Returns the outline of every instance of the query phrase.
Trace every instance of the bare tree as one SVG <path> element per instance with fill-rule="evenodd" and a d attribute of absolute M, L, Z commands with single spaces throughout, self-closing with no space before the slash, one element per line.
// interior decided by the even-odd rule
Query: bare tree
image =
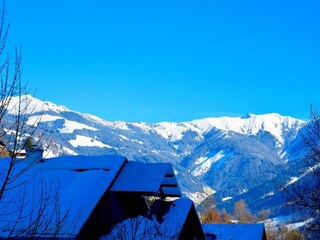
<path fill-rule="evenodd" d="M 304 165 L 301 170 L 301 179 L 302 180 L 283 188 L 287 196 L 287 204 L 299 210 L 305 211 L 312 220 L 308 224 L 306 230 L 310 235 L 311 237 L 320 236 L 320 114 L 310 106 L 310 121 L 305 128 L 300 133 L 303 143 L 307 150 L 306 156 L 304 159 Z"/>
<path fill-rule="evenodd" d="M 289 228 L 285 226 L 281 226 L 280 230 L 279 231 L 280 239 L 287 240 L 304 240 L 304 238 L 302 234 L 297 230 L 293 228 Z"/>
<path fill-rule="evenodd" d="M 256 218 L 257 221 L 263 221 L 268 219 L 269 217 L 269 212 L 271 211 L 264 209 L 263 209 L 257 213 Z"/>
<path fill-rule="evenodd" d="M 213 196 L 210 196 L 201 204 L 199 208 L 200 212 L 200 218 L 202 223 L 218 223 L 221 221 L 220 214 L 217 208 L 216 207 L 216 202 Z"/>
<path fill-rule="evenodd" d="M 270 240 L 275 240 L 279 239 L 286 240 L 303 240 L 305 239 L 303 235 L 296 229 L 291 227 L 291 228 L 288 227 L 284 225 L 282 225 L 278 227 L 271 224 L 265 224 L 266 234 L 267 239 Z"/>
<path fill-rule="evenodd" d="M 0 201 L 3 197 L 4 192 L 8 186 L 13 184 L 13 183 L 22 173 L 30 168 L 36 162 L 30 162 L 30 164 L 20 171 L 14 171 L 16 165 L 20 163 L 21 159 L 16 157 L 20 154 L 21 148 L 25 140 L 25 134 L 33 135 L 35 130 L 32 126 L 27 125 L 27 121 L 26 114 L 29 109 L 30 103 L 27 98 L 23 98 L 23 95 L 27 93 L 26 87 L 22 85 L 21 76 L 21 52 L 16 47 L 15 52 L 13 67 L 11 67 L 11 59 L 9 55 L 5 55 L 4 53 L 9 26 L 6 20 L 5 0 L 0 13 L 0 58 L 2 62 L 0 65 L 0 109 L 0 139 L 3 145 L 1 155 L 9 155 L 10 160 L 6 162 L 5 167 L 2 166 L 1 170 L 0 195 Z M 7 117 L 9 107 L 14 113 L 8 119 Z M 18 101 L 14 103 L 12 101 L 13 97 L 19 98 Z M 11 151 L 7 154 L 9 147 Z"/>
<path fill-rule="evenodd" d="M 122 222 L 115 225 L 109 234 L 101 238 L 103 240 L 109 240 L 113 239 L 124 240 L 128 239 L 133 240 L 175 240 L 179 239 L 180 232 L 182 227 L 176 222 L 171 222 L 170 226 L 164 223 L 160 223 L 155 219 L 149 219 L 143 216 L 139 216 L 135 218 L 130 218 Z"/>
<path fill-rule="evenodd" d="M 221 223 L 231 223 L 232 217 L 231 219 L 231 215 L 227 212 L 225 208 L 224 207 L 221 211 L 220 217 L 221 221 Z"/>
<path fill-rule="evenodd" d="M 240 201 L 235 202 L 233 209 L 233 214 L 234 216 L 239 222 L 244 223 L 254 222 L 254 217 L 251 213 L 245 201 L 241 199 L 242 200 L 238 200 Z"/>
<path fill-rule="evenodd" d="M 67 211 L 61 212 L 59 196 L 59 184 L 51 182 L 41 182 L 40 186 L 35 180 L 40 179 L 29 173 L 31 169 L 37 165 L 41 159 L 39 158 L 32 158 L 28 159 L 19 157 L 22 147 L 30 143 L 30 139 L 34 140 L 36 144 L 41 145 L 47 140 L 44 135 L 37 133 L 37 122 L 40 120 L 41 116 L 32 124 L 28 123 L 28 114 L 33 112 L 31 98 L 24 96 L 29 93 L 27 87 L 22 83 L 21 56 L 21 49 L 16 48 L 15 53 L 12 60 L 9 54 L 5 53 L 7 37 L 10 24 L 6 19 L 6 14 L 5 1 L 3 1 L 3 5 L 0 11 L 0 157 L 0 178 L 0 222 L 2 227 L 6 227 L 6 237 L 13 237 L 26 236 L 30 238 L 44 236 L 52 238 L 57 238 L 61 233 L 62 227 L 67 225 L 66 221 Z"/>

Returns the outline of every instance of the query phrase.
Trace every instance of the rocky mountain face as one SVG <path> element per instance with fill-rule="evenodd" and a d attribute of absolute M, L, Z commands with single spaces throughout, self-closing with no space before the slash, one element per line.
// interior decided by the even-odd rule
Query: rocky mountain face
<path fill-rule="evenodd" d="M 141 122 L 108 121 L 92 115 L 76 112 L 49 102 L 44 102 L 30 96 L 23 96 L 23 99 L 31 99 L 26 116 L 27 124 L 32 128 L 38 126 L 36 136 L 44 132 L 47 140 L 44 144 L 47 158 L 62 155 L 90 155 L 113 154 L 123 155 L 132 160 L 147 162 L 168 162 L 172 163 L 177 175 L 178 180 L 184 194 L 199 203 L 207 196 L 214 193 L 217 201 L 222 202 L 227 199 L 248 198 L 253 195 L 252 191 L 261 192 L 259 198 L 270 195 L 277 182 L 289 180 L 298 174 L 297 163 L 304 154 L 299 139 L 298 132 L 305 126 L 306 122 L 296 119 L 275 114 L 256 115 L 250 114 L 244 117 L 231 117 L 209 118 L 180 123 L 172 122 L 164 122 L 153 124 Z M 13 116 L 17 113 L 16 106 L 18 100 L 13 98 L 6 117 L 9 124 Z"/>

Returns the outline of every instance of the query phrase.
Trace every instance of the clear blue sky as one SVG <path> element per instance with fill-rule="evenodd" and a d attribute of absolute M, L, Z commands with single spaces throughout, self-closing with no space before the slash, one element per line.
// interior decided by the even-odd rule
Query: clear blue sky
<path fill-rule="evenodd" d="M 7 0 L 8 19 L 12 20 L 9 35 L 10 50 L 16 44 L 23 46 L 23 78 L 40 99 L 54 102 L 75 110 L 96 115 L 109 120 L 144 121 L 148 122 L 171 121 L 186 121 L 200 118 L 227 115 L 240 115 L 250 112 L 258 114 L 275 112 L 299 118 L 308 119 L 309 103 L 320 108 L 320 1 L 276 1 L 229 1 L 225 0 L 159 1 L 53 0 Z"/>

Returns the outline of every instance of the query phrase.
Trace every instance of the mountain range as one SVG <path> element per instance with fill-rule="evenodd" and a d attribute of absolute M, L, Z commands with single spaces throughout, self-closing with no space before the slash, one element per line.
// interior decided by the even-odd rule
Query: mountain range
<path fill-rule="evenodd" d="M 142 122 L 108 121 L 92 115 L 77 112 L 50 102 L 42 101 L 26 94 L 22 99 L 22 103 L 29 102 L 28 109 L 25 114 L 27 123 L 30 128 L 38 127 L 34 139 L 41 136 L 47 140 L 43 143 L 46 158 L 64 155 L 92 155 L 113 154 L 125 156 L 129 159 L 144 162 L 170 162 L 173 166 L 181 188 L 184 195 L 191 198 L 195 203 L 199 204 L 208 196 L 213 194 L 218 203 L 227 207 L 237 199 L 245 199 L 253 209 L 257 211 L 266 207 L 278 209 L 281 204 L 277 193 L 281 192 L 277 186 L 284 183 L 289 184 L 302 178 L 299 170 L 304 153 L 304 148 L 298 132 L 307 125 L 305 121 L 274 113 L 260 115 L 248 114 L 242 117 L 228 117 L 208 118 L 185 122 L 162 122 L 153 124 Z M 17 112 L 17 104 L 20 100 L 16 97 L 11 100 L 6 119 L 8 126 Z M 272 200 L 277 197 L 277 201 Z"/>

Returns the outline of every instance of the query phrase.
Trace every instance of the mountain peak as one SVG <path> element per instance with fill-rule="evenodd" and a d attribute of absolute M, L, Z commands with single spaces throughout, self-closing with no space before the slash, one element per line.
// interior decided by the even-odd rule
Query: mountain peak
<path fill-rule="evenodd" d="M 16 96 L 12 97 L 12 98 L 8 107 L 8 112 L 15 115 L 18 114 L 19 108 L 19 101 L 20 103 L 20 109 L 26 110 L 25 113 L 28 114 L 33 114 L 40 113 L 47 111 L 61 112 L 66 111 L 72 111 L 67 108 L 63 106 L 58 105 L 51 102 L 39 100 L 39 99 L 29 94 L 25 94 L 27 95 Z"/>

